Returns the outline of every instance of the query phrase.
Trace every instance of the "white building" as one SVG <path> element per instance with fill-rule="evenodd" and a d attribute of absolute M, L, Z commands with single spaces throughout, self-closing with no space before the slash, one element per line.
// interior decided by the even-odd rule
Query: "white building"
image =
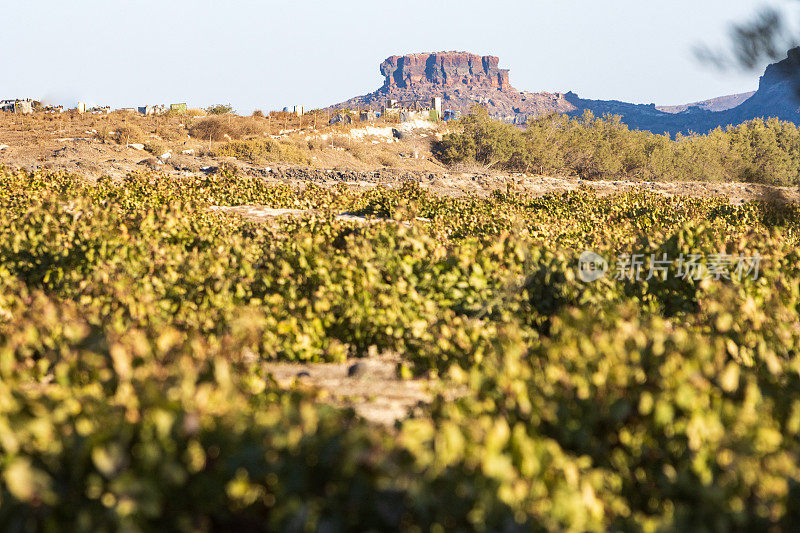
<path fill-rule="evenodd" d="M 138 112 L 142 114 L 147 116 L 156 115 L 164 115 L 167 111 L 167 107 L 164 105 L 148 105 L 146 106 L 142 106 L 138 107 Z"/>
<path fill-rule="evenodd" d="M 2 111 L 20 114 L 29 114 L 33 113 L 33 101 L 29 99 L 24 100 L 14 99 L 4 100 L 0 101 L 0 111 Z"/>

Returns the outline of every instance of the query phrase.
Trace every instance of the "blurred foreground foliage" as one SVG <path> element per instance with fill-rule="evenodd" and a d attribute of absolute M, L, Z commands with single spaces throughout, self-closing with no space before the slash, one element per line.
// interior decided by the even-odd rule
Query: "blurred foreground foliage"
<path fill-rule="evenodd" d="M 341 531 L 345 530 L 638 531 L 796 530 L 800 525 L 800 406 L 798 209 L 791 205 L 632 194 L 601 197 L 583 190 L 534 198 L 500 191 L 487 198 L 443 198 L 412 185 L 359 192 L 338 188 L 272 186 L 224 173 L 178 181 L 146 175 L 89 184 L 73 176 L 0 170 L 0 526 L 7 531 L 226 530 Z M 283 391 L 264 369 L 265 360 L 334 361 L 365 355 L 370 348 L 401 353 L 403 372 L 439 376 L 443 393 L 416 415 L 389 428 L 371 426 L 350 412 L 327 407 L 315 391 L 299 386 Z M 709 280 L 607 278 L 584 284 L 576 275 L 578 255 L 587 248 L 610 259 L 621 253 L 763 256 L 759 278 Z M 244 204 L 312 209 L 309 217 L 257 224 L 206 208 Z M 371 225 L 336 220 L 333 215 L 344 210 L 385 220 Z"/>

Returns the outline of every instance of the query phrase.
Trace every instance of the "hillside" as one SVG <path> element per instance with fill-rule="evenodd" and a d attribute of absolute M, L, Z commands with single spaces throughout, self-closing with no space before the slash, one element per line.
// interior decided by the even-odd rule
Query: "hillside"
<path fill-rule="evenodd" d="M 442 97 L 443 108 L 466 113 L 476 104 L 485 106 L 492 117 L 509 122 L 523 123 L 529 115 L 540 116 L 556 112 L 563 113 L 574 111 L 574 106 L 567 101 L 566 95 L 558 93 L 531 93 L 517 90 L 509 84 L 509 70 L 498 68 L 499 58 L 492 56 L 481 56 L 464 52 L 436 52 L 389 57 L 380 64 L 380 71 L 385 79 L 383 86 L 374 92 L 348 100 L 331 107 L 335 109 L 378 109 L 391 99 L 406 103 L 417 102 L 428 103 L 432 97 Z"/>
<path fill-rule="evenodd" d="M 755 91 L 754 91 L 718 97 L 698 102 L 672 106 L 657 106 L 658 110 L 666 113 L 675 114 L 688 111 L 692 108 L 699 108 L 700 110 L 716 112 L 729 110 L 740 105 L 755 94 Z"/>
<path fill-rule="evenodd" d="M 520 91 L 511 85 L 509 69 L 499 69 L 499 57 L 481 56 L 464 52 L 443 52 L 412 54 L 387 58 L 379 67 L 385 79 L 383 86 L 371 93 L 334 105 L 330 109 L 378 109 L 390 100 L 427 103 L 434 95 L 442 98 L 444 108 L 466 113 L 476 104 L 484 106 L 493 118 L 516 124 L 524 124 L 530 119 L 555 113 L 579 116 L 588 111 L 600 116 L 607 114 L 620 115 L 628 127 L 659 133 L 705 133 L 719 127 L 738 124 L 759 117 L 776 117 L 800 124 L 795 82 L 800 70 L 800 47 L 789 52 L 787 59 L 768 67 L 755 93 L 742 93 L 679 106 L 657 106 L 653 104 L 636 104 L 613 100 L 596 100 L 582 98 L 573 92 L 562 93 Z"/>

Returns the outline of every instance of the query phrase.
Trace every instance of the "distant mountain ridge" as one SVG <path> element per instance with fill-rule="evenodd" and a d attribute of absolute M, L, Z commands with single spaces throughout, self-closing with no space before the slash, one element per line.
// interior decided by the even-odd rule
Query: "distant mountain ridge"
<path fill-rule="evenodd" d="M 702 110 L 715 112 L 728 110 L 738 106 L 754 95 L 756 91 L 718 97 L 703 101 L 680 105 L 672 106 L 656 106 L 656 109 L 663 112 L 673 114 L 685 112 L 693 108 L 698 108 Z"/>
<path fill-rule="evenodd" d="M 787 58 L 768 67 L 760 80 L 758 90 L 753 93 L 742 93 L 679 106 L 662 106 L 626 103 L 621 101 L 583 99 L 573 92 L 557 93 L 519 91 L 510 84 L 509 69 L 499 69 L 499 58 L 462 52 L 438 52 L 391 56 L 381 63 L 380 70 L 385 79 L 383 86 L 374 92 L 334 105 L 330 109 L 377 109 L 390 100 L 428 102 L 434 95 L 442 98 L 443 108 L 467 112 L 476 104 L 483 105 L 494 118 L 522 125 L 529 120 L 555 113 L 579 116 L 588 110 L 598 116 L 606 114 L 620 115 L 623 122 L 632 128 L 673 135 L 680 133 L 705 133 L 716 128 L 734 125 L 759 117 L 776 117 L 800 125 L 800 89 L 800 47 L 789 51 Z"/>

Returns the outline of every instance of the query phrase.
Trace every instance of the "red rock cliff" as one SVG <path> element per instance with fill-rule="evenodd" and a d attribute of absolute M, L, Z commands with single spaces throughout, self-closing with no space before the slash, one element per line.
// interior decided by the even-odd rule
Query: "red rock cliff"
<path fill-rule="evenodd" d="M 496 87 L 502 90 L 511 90 L 508 69 L 498 69 L 499 58 L 492 56 L 483 56 L 462 52 L 439 52 L 435 53 L 412 54 L 388 57 L 380 66 L 381 73 L 385 76 L 384 89 L 396 88 L 410 88 L 426 84 L 431 84 L 445 87 L 457 85 L 483 86 Z"/>

